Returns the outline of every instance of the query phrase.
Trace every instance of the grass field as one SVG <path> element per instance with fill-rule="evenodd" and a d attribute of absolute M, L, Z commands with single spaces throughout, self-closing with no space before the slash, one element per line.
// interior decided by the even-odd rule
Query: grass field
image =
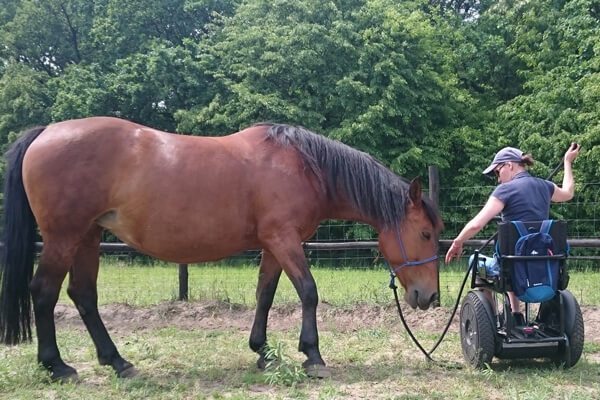
<path fill-rule="evenodd" d="M 117 302 L 140 306 L 146 306 L 168 300 L 176 300 L 178 295 L 178 274 L 176 265 L 159 262 L 149 265 L 132 265 L 127 262 L 109 259 L 101 266 L 98 285 L 99 301 L 103 305 Z M 387 304 L 393 299 L 389 284 L 389 272 L 383 267 L 371 269 L 342 268 L 336 269 L 313 267 L 312 272 L 316 280 L 321 301 L 343 307 L 358 303 Z M 191 301 L 217 300 L 254 307 L 258 268 L 252 265 L 229 267 L 210 264 L 206 265 L 190 265 L 189 270 L 189 293 Z M 582 305 L 600 305 L 600 272 L 596 270 L 571 272 L 570 289 Z M 454 305 L 465 273 L 465 265 L 457 263 L 440 269 L 440 286 L 442 306 L 450 307 Z M 275 304 L 298 303 L 298 297 L 289 280 L 282 275 L 275 299 Z M 61 301 L 71 302 L 64 292 Z"/>
<path fill-rule="evenodd" d="M 182 305 L 173 301 L 177 294 L 177 268 L 167 265 L 137 266 L 111 261 L 102 266 L 99 281 L 101 309 L 113 338 L 123 356 L 133 362 L 141 372 L 140 376 L 128 380 L 116 379 L 109 368 L 98 365 L 91 340 L 81 324 L 73 318 L 57 322 L 59 346 L 64 359 L 78 369 L 82 382 L 75 384 L 49 384 L 46 373 L 35 366 L 36 343 L 9 347 L 0 345 L 0 399 L 249 399 L 590 399 L 600 398 L 600 341 L 586 341 L 583 357 L 574 368 L 566 370 L 538 361 L 495 361 L 490 369 L 472 370 L 464 366 L 458 332 L 453 328 L 433 357 L 447 364 L 440 366 L 426 362 L 404 331 L 391 304 L 393 299 L 386 270 L 365 270 L 313 268 L 321 298 L 319 331 L 321 351 L 333 374 L 332 378 L 323 380 L 305 379 L 299 368 L 304 356 L 296 351 L 299 329 L 298 299 L 288 280 L 282 278 L 276 299 L 269 332 L 270 344 L 278 347 L 284 358 L 280 369 L 263 373 L 255 368 L 256 358 L 247 345 L 254 304 L 254 294 L 257 271 L 255 267 L 226 268 L 215 266 L 190 267 L 190 302 Z M 592 308 L 600 303 L 596 287 L 599 276 L 591 272 L 573 272 L 570 287 L 580 302 Z M 442 271 L 441 281 L 443 306 L 446 312 L 453 303 L 463 276 L 458 266 Z M 415 312 L 410 315 L 416 327 L 416 333 L 429 349 L 442 330 L 419 322 L 419 315 L 433 315 L 428 312 Z M 71 303 L 63 294 L 61 303 Z M 580 301 L 579 294 L 585 294 L 585 302 Z"/>

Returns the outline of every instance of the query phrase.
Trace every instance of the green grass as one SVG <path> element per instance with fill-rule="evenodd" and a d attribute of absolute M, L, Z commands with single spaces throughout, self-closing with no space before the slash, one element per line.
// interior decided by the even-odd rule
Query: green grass
<path fill-rule="evenodd" d="M 564 370 L 536 362 L 512 362 L 498 363 L 491 370 L 450 369 L 426 363 L 416 351 L 403 332 L 374 333 L 372 329 L 342 333 L 325 330 L 321 332 L 323 354 L 333 372 L 333 377 L 325 380 L 298 379 L 292 386 L 286 382 L 268 384 L 270 375 L 259 372 L 254 365 L 255 357 L 246 347 L 247 333 L 235 330 L 189 331 L 175 328 L 166 328 L 131 333 L 116 340 L 121 352 L 143 372 L 139 377 L 127 380 L 116 379 L 108 367 L 98 367 L 87 336 L 78 331 L 60 331 L 59 340 L 65 358 L 79 369 L 81 384 L 51 384 L 39 369 L 33 368 L 35 357 L 35 345 L 30 344 L 12 348 L 0 347 L 0 399 L 80 399 L 95 398 L 124 400 L 133 399 L 202 399 L 206 398 L 263 399 L 337 399 L 346 398 L 401 399 L 590 399 L 599 397 L 598 365 L 584 359 L 572 369 Z M 303 357 L 295 351 L 297 331 L 274 332 L 273 340 L 282 345 L 291 365 L 300 366 Z M 453 333 L 438 352 L 437 358 L 461 363 L 461 358 L 457 335 Z"/>
<path fill-rule="evenodd" d="M 125 303 L 136 306 L 147 306 L 170 300 L 176 300 L 178 296 L 178 270 L 175 264 L 156 262 L 149 265 L 133 265 L 127 262 L 111 258 L 105 258 L 100 268 L 98 290 L 100 304 Z M 389 287 L 389 273 L 383 266 L 379 269 L 365 269 L 313 267 L 311 270 L 316 280 L 321 302 L 340 307 L 349 307 L 357 303 L 384 305 L 390 304 L 394 297 Z M 253 265 L 231 266 L 223 266 L 211 264 L 189 265 L 189 295 L 191 301 L 219 301 L 255 307 L 255 293 L 258 276 L 258 267 Z M 575 296 L 581 305 L 600 305 L 600 271 L 571 271 L 569 289 Z M 442 307 L 453 307 L 467 268 L 464 264 L 455 263 L 449 266 L 441 266 L 440 285 Z M 275 298 L 275 304 L 297 303 L 299 298 L 286 275 L 282 275 Z M 60 301 L 70 302 L 64 290 Z M 464 290 L 469 290 L 470 280 Z"/>
<path fill-rule="evenodd" d="M 169 300 L 178 299 L 178 271 L 176 265 L 159 262 L 148 265 L 132 265 L 126 262 L 107 258 L 101 265 L 98 282 L 99 304 L 124 303 L 139 306 L 146 306 Z M 318 286 L 320 300 L 337 306 L 350 306 L 357 303 L 387 304 L 393 296 L 389 287 L 389 273 L 383 269 L 334 269 L 313 267 L 312 271 Z M 258 277 L 258 267 L 246 265 L 232 267 L 207 264 L 205 265 L 189 265 L 189 295 L 191 301 L 215 300 L 255 307 L 255 294 Z M 298 297 L 289 280 L 284 274 L 280 280 L 275 299 L 275 304 L 298 303 Z M 60 301 L 70 302 L 64 289 Z"/>
<path fill-rule="evenodd" d="M 379 323 L 361 324 L 367 317 L 356 314 L 357 326 L 337 325 L 334 313 L 326 314 L 333 322 L 320 325 L 320 345 L 323 356 L 332 370 L 333 378 L 322 380 L 305 379 L 297 370 L 305 356 L 297 351 L 299 321 L 290 328 L 269 328 L 269 340 L 279 353 L 285 355 L 287 371 L 276 370 L 270 374 L 258 371 L 255 366 L 256 356 L 248 347 L 249 328 L 224 327 L 216 323 L 212 328 L 192 329 L 179 326 L 109 329 L 121 354 L 136 365 L 142 375 L 133 379 L 116 379 L 109 367 L 98 366 L 91 339 L 83 327 L 72 324 L 58 324 L 57 338 L 63 358 L 79 370 L 80 384 L 52 384 L 45 373 L 36 367 L 36 342 L 12 347 L 0 345 L 0 399 L 82 399 L 95 398 L 113 400 L 149 399 L 324 399 L 366 398 L 373 399 L 532 399 L 585 399 L 600 398 L 600 381 L 599 376 L 600 342 L 586 342 L 582 359 L 573 369 L 565 370 L 535 361 L 494 361 L 493 368 L 481 371 L 447 366 L 464 366 L 458 333 L 451 331 L 433 356 L 437 360 L 447 363 L 445 367 L 426 362 L 403 329 L 394 310 L 391 306 L 388 317 Z M 134 266 L 114 260 L 103 260 L 99 278 L 99 295 L 101 304 L 127 303 L 135 307 L 149 307 L 175 299 L 177 291 L 177 266 L 160 263 L 143 266 Z M 313 267 L 313 272 L 319 288 L 320 300 L 345 313 L 356 313 L 357 305 L 390 306 L 393 300 L 387 270 L 330 269 Z M 243 312 L 252 313 L 258 268 L 249 266 L 237 267 L 205 266 L 189 266 L 191 302 L 216 301 L 239 305 Z M 581 303 L 599 305 L 598 272 L 572 272 L 570 288 Z M 442 270 L 441 281 L 443 306 L 453 305 L 464 274 L 460 267 L 450 267 Z M 277 307 L 298 303 L 297 296 L 287 278 L 282 277 L 275 301 Z M 426 349 L 431 348 L 440 332 L 418 329 L 415 333 Z M 215 321 L 232 316 L 216 306 L 214 314 Z M 61 302 L 71 302 L 63 292 Z"/>

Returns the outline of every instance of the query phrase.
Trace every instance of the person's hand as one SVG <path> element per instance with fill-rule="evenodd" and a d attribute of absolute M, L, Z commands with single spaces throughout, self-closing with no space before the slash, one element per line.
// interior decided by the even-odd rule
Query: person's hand
<path fill-rule="evenodd" d="M 451 263 L 452 259 L 457 258 L 462 254 L 463 248 L 462 242 L 455 240 L 454 240 L 451 245 L 446 254 L 445 258 L 445 262 L 446 264 Z"/>
<path fill-rule="evenodd" d="M 568 149 L 565 154 L 564 159 L 567 162 L 572 163 L 578 155 L 581 148 L 578 144 L 573 142 Z"/>

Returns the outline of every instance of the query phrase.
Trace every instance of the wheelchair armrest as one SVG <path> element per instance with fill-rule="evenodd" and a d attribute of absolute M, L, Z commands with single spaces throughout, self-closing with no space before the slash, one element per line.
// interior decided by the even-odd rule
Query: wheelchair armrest
<path fill-rule="evenodd" d="M 511 255 L 501 256 L 501 259 L 512 260 L 543 260 L 548 259 L 546 260 L 557 259 L 565 259 L 567 258 L 566 254 L 554 254 L 556 255 L 534 256 L 521 256 Z"/>

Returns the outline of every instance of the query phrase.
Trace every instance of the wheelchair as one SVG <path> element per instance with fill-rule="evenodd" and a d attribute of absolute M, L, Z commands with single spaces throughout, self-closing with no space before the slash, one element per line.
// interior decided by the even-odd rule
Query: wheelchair
<path fill-rule="evenodd" d="M 472 270 L 471 289 L 463 299 L 460 312 L 460 336 L 463 355 L 468 364 L 475 368 L 485 368 L 491 364 L 493 357 L 501 359 L 527 359 L 540 358 L 549 359 L 557 365 L 569 368 L 577 363 L 582 353 L 584 342 L 584 325 L 580 306 L 570 291 L 566 289 L 568 284 L 567 257 L 568 250 L 566 221 L 554 221 L 549 232 L 554 244 L 554 251 L 552 255 L 515 256 L 515 245 L 520 235 L 515 226 L 509 222 L 499 222 L 496 249 L 497 268 L 493 277 L 482 261 L 481 256 L 477 251 L 471 256 L 470 265 Z M 524 259 L 547 259 L 558 260 L 559 272 L 557 289 L 551 299 L 540 303 L 525 303 L 525 314 L 513 314 L 507 292 L 512 290 L 512 270 L 516 261 Z M 529 229 L 540 229 L 541 222 L 527 222 L 523 224 Z"/>

